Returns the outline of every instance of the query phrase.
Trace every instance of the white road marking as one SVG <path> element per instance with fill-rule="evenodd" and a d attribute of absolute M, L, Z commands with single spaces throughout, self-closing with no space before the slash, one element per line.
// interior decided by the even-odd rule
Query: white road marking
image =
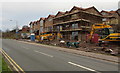
<path fill-rule="evenodd" d="M 72 62 L 67 62 L 70 64 L 84 69 L 91 71 L 98 73 L 101 73 L 96 71 L 96 70 L 83 66 Z"/>
<path fill-rule="evenodd" d="M 54 56 L 41 52 L 40 52 L 36 50 L 33 50 L 36 52 L 44 55 L 49 57 L 53 57 Z"/>

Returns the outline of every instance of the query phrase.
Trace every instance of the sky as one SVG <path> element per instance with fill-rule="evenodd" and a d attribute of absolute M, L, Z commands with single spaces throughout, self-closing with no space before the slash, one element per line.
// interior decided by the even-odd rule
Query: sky
<path fill-rule="evenodd" d="M 50 14 L 54 15 L 57 14 L 58 11 L 64 11 L 62 12 L 68 11 L 74 6 L 83 7 L 81 8 L 86 8 L 94 6 L 100 11 L 103 10 L 111 11 L 109 10 L 117 10 L 118 8 L 118 4 L 119 0 L 103 0 L 105 1 L 101 0 L 29 0 L 31 1 L 27 0 L 1 0 L 0 3 L 0 28 L 1 26 L 0 30 L 3 30 L 4 31 L 8 29 L 11 30 L 15 28 L 17 23 L 19 28 L 22 28 L 23 25 L 29 25 L 30 22 L 33 21 L 39 20 L 41 17 L 46 17 Z"/>

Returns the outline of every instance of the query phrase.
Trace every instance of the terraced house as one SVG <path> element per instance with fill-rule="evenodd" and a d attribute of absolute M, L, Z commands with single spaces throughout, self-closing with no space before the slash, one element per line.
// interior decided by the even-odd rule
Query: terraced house
<path fill-rule="evenodd" d="M 45 23 L 45 19 L 47 18 L 42 18 L 44 17 L 40 18 L 39 23 L 40 21 L 40 27 L 39 32 L 40 30 L 39 34 L 43 32 L 44 32 Z"/>
<path fill-rule="evenodd" d="M 55 34 L 56 33 L 61 33 L 63 35 L 63 39 L 65 40 L 69 40 L 73 41 L 71 40 L 77 40 L 75 41 L 79 40 L 84 41 L 86 40 L 86 34 L 89 33 L 90 28 L 92 24 L 98 23 L 102 23 L 102 16 L 100 12 L 94 7 L 86 8 L 82 8 L 74 6 L 70 11 L 62 12 L 63 13 L 59 12 L 58 13 L 53 19 L 53 24 Z"/>
<path fill-rule="evenodd" d="M 45 19 L 44 32 L 50 32 L 50 34 L 53 30 L 53 21 L 54 15 L 50 15 Z"/>
<path fill-rule="evenodd" d="M 101 13 L 103 16 L 103 23 L 104 23 L 108 24 L 112 26 L 117 33 L 119 31 L 120 33 L 120 28 L 119 30 L 120 26 L 120 9 L 119 9 L 115 11 L 106 11 L 102 10 Z"/>
<path fill-rule="evenodd" d="M 39 21 L 33 21 L 35 22 L 30 22 L 29 26 L 30 24 L 30 28 L 31 30 L 30 31 L 31 33 L 35 33 L 35 35 L 39 35 L 40 24 Z"/>
<path fill-rule="evenodd" d="M 31 22 L 29 23 L 30 27 L 30 33 L 33 33 L 34 31 L 34 22 Z"/>
<path fill-rule="evenodd" d="M 119 15 L 118 11 L 106 11 L 102 10 L 101 13 L 102 14 L 104 18 L 103 21 L 107 23 L 108 24 L 119 24 L 118 20 L 120 17 L 120 13 Z"/>
<path fill-rule="evenodd" d="M 35 33 L 35 35 L 40 35 L 40 33 L 44 32 L 45 20 L 47 18 L 40 18 L 39 20 L 32 22 L 30 22 L 29 26 L 30 24 L 30 33 Z"/>

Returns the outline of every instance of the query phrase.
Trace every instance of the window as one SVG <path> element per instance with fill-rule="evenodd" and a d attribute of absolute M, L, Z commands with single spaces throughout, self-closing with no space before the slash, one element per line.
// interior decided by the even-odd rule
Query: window
<path fill-rule="evenodd" d="M 102 15 L 106 15 L 105 11 L 104 13 L 103 11 Z"/>
<path fill-rule="evenodd" d="M 57 31 L 59 31 L 59 26 L 57 26 Z"/>
<path fill-rule="evenodd" d="M 67 28 L 70 26 L 68 25 L 64 26 Z"/>
<path fill-rule="evenodd" d="M 78 23 L 74 23 L 76 24 L 72 24 L 72 27 L 73 29 L 78 28 Z"/>
<path fill-rule="evenodd" d="M 52 19 L 47 20 L 50 21 L 52 21 Z"/>
<path fill-rule="evenodd" d="M 31 29 L 33 25 L 31 23 L 30 27 Z"/>
<path fill-rule="evenodd" d="M 43 27 L 40 27 L 40 32 L 43 32 Z"/>
<path fill-rule="evenodd" d="M 73 19 L 76 19 L 78 17 L 77 14 L 75 14 L 71 15 L 72 20 Z"/>
<path fill-rule="evenodd" d="M 48 31 L 52 31 L 52 27 L 48 27 Z"/>
<path fill-rule="evenodd" d="M 78 31 L 76 32 L 72 32 L 72 40 L 78 40 Z"/>
<path fill-rule="evenodd" d="M 33 32 L 31 28 L 30 33 L 32 33 Z"/>
<path fill-rule="evenodd" d="M 80 11 L 76 9 L 72 12 L 77 12 Z"/>
<path fill-rule="evenodd" d="M 47 32 L 47 27 L 45 27 L 45 32 Z"/>
<path fill-rule="evenodd" d="M 115 32 L 114 31 L 112 28 L 111 28 L 109 28 L 109 32 L 110 34 Z"/>
<path fill-rule="evenodd" d="M 107 19 L 105 18 L 103 19 L 101 20 L 103 21 L 107 21 Z"/>
<path fill-rule="evenodd" d="M 60 30 L 62 30 L 62 26 L 60 26 Z"/>
<path fill-rule="evenodd" d="M 78 23 L 74 24 L 74 28 L 78 28 L 78 24 L 76 24 Z"/>
<path fill-rule="evenodd" d="M 40 26 L 43 26 L 43 20 L 40 21 Z"/>

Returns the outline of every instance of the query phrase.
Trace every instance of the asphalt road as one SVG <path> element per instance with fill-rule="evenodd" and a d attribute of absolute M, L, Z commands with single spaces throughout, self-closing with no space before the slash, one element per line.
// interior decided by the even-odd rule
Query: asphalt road
<path fill-rule="evenodd" d="M 19 42 L 15 40 L 5 39 L 3 39 L 2 42 L 2 47 L 5 52 L 25 71 L 89 71 L 95 73 L 93 72 L 110 71 L 118 71 L 118 64 L 116 63 L 114 63 L 106 61 L 101 60 L 88 57 L 75 54 L 65 52 L 57 50 L 43 46 L 34 45 L 25 43 Z"/>

